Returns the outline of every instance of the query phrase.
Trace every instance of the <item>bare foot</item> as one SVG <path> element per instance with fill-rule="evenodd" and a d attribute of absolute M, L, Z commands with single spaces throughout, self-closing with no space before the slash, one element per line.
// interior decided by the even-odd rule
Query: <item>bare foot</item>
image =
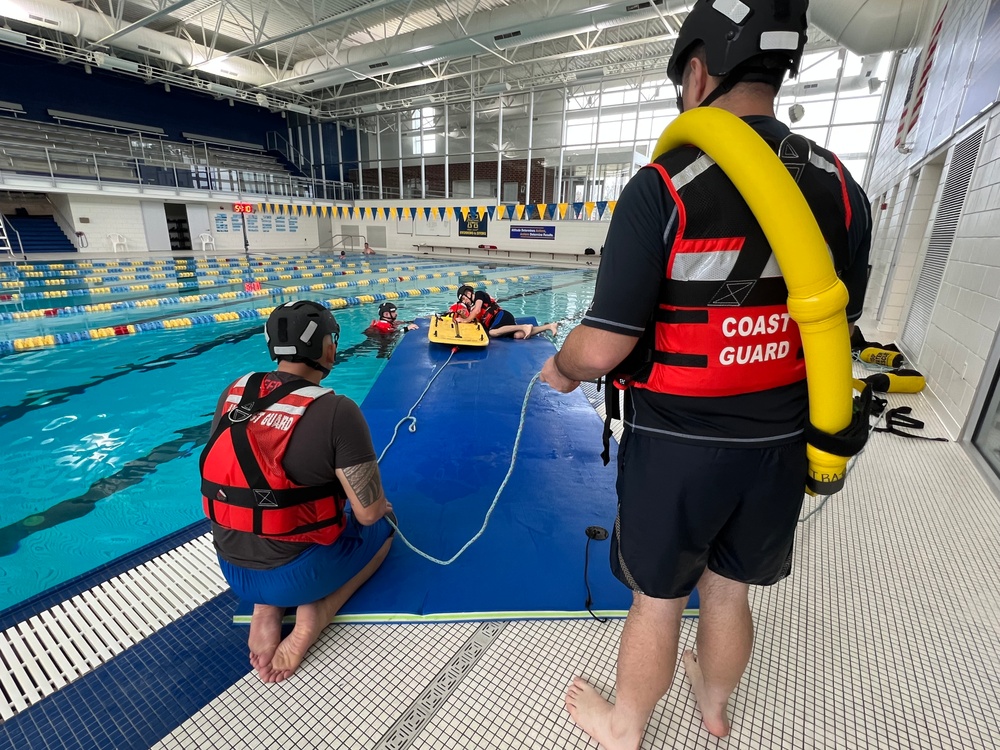
<path fill-rule="evenodd" d="M 250 652 L 250 664 L 259 672 L 269 665 L 281 638 L 281 621 L 284 610 L 278 607 L 260 604 L 255 604 L 252 616 L 248 641 Z"/>
<path fill-rule="evenodd" d="M 517 327 L 521 330 L 515 332 L 513 335 L 513 338 L 518 339 L 525 339 L 529 338 L 532 334 L 533 328 L 530 324 L 525 324 Z"/>
<path fill-rule="evenodd" d="M 614 706 L 603 698 L 597 690 L 580 677 L 575 677 L 568 688 L 565 700 L 565 704 L 575 724 L 594 739 L 606 750 L 638 750 L 644 733 L 644 727 L 624 731 L 613 726 Z"/>
<path fill-rule="evenodd" d="M 702 714 L 704 727 L 714 736 L 722 738 L 729 734 L 730 728 L 726 714 L 728 699 L 724 701 L 710 698 L 706 693 L 703 675 L 697 660 L 697 655 L 691 650 L 686 650 L 683 655 L 683 660 L 687 677 L 695 694 L 698 707 Z"/>
<path fill-rule="evenodd" d="M 318 639 L 322 631 L 329 623 L 329 617 L 325 617 L 321 608 L 316 602 L 297 607 L 295 626 L 290 634 L 280 642 L 276 649 L 268 667 L 261 673 L 261 678 L 266 682 L 279 682 L 291 676 L 300 665 L 307 651 Z"/>

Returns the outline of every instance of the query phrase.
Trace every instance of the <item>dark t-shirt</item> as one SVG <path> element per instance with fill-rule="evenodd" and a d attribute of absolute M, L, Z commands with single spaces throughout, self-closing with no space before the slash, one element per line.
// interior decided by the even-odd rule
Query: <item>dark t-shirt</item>
<path fill-rule="evenodd" d="M 592 303 L 583 320 L 584 325 L 630 336 L 642 336 L 658 304 L 666 272 L 666 262 L 677 230 L 676 206 L 663 180 L 655 169 L 640 169 L 623 190 L 610 225 Z M 706 445 L 763 447 L 800 439 L 807 413 L 808 393 L 805 382 L 739 396 L 705 398 L 653 393 L 646 389 L 632 388 L 626 392 L 624 417 L 627 425 L 648 435 Z M 848 247 L 835 252 L 835 266 L 850 295 L 846 316 L 851 323 L 861 316 L 866 284 L 871 235 L 870 209 L 866 195 L 845 169 L 852 215 L 848 233 Z M 749 117 L 743 119 L 768 140 L 779 141 L 790 133 L 785 125 L 770 117 Z"/>
<path fill-rule="evenodd" d="M 473 305 L 477 301 L 482 301 L 482 308 L 485 310 L 495 303 L 491 297 L 486 291 L 479 290 L 474 293 Z"/>
<path fill-rule="evenodd" d="M 309 406 L 294 430 L 289 442 L 283 465 L 289 478 L 297 484 L 311 486 L 337 481 L 335 471 L 377 459 L 367 424 L 358 406 L 350 399 L 332 392 L 319 397 Z M 271 569 L 290 562 L 311 545 L 307 543 L 292 543 L 261 538 L 252 533 L 232 530 L 212 523 L 214 542 L 218 554 L 230 563 L 251 569 Z M 231 385 L 220 396 L 212 426 L 213 431 L 218 423 Z M 287 373 L 271 372 L 265 380 L 276 379 L 283 384 L 298 377 Z"/>

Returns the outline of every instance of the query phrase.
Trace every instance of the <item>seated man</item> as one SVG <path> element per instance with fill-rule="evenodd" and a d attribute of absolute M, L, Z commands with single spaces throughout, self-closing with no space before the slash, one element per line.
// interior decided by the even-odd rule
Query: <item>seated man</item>
<path fill-rule="evenodd" d="M 558 329 L 558 323 L 550 323 L 539 326 L 528 324 L 517 324 L 513 315 L 499 306 L 496 300 L 483 290 L 475 291 L 469 285 L 463 285 L 458 290 L 459 302 L 465 302 L 471 296 L 471 307 L 467 315 L 462 315 L 461 312 L 455 313 L 455 319 L 461 322 L 479 321 L 491 338 L 510 337 L 521 340 L 546 331 L 555 335 Z"/>
<path fill-rule="evenodd" d="M 392 543 L 391 506 L 384 495 L 375 453 L 364 417 L 355 402 L 318 385 L 334 365 L 340 328 L 330 310 L 313 301 L 296 301 L 276 307 L 266 322 L 265 337 L 271 358 L 278 361 L 276 372 L 247 374 L 230 385 L 220 396 L 209 441 L 201 457 L 203 508 L 212 521 L 213 538 L 222 572 L 237 597 L 254 604 L 249 637 L 250 662 L 264 682 L 280 682 L 293 674 L 334 615 L 383 562 Z M 281 640 L 281 620 L 286 608 L 297 607 L 296 624 L 290 634 Z"/>
<path fill-rule="evenodd" d="M 416 330 L 419 327 L 413 322 L 404 323 L 397 320 L 398 314 L 397 306 L 391 302 L 384 302 L 379 307 L 379 318 L 373 321 L 365 331 L 365 335 L 390 335 L 402 331 Z"/>

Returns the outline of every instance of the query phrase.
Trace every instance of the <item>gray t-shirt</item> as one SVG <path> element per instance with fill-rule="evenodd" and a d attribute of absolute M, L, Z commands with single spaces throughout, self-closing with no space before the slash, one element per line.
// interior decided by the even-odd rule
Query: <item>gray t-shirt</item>
<path fill-rule="evenodd" d="M 307 486 L 323 485 L 337 480 L 335 471 L 377 459 L 367 424 L 357 404 L 348 398 L 331 392 L 316 399 L 308 408 L 295 428 L 289 442 L 283 465 L 288 476 L 295 483 Z M 312 545 L 308 543 L 285 542 L 262 538 L 252 533 L 227 529 L 213 522 L 212 526 L 215 547 L 220 557 L 235 565 L 253 569 L 272 569 L 290 562 Z M 270 372 L 265 379 L 285 383 L 298 377 L 284 372 Z M 220 396 L 212 426 L 214 433 L 231 385 Z"/>

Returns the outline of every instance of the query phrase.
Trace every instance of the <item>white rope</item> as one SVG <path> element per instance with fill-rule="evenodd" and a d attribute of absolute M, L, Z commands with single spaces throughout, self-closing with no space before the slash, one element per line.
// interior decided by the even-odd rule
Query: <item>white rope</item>
<path fill-rule="evenodd" d="M 539 372 L 530 381 L 525 392 L 521 408 L 519 422 L 514 442 L 509 468 L 484 518 L 483 524 L 477 533 L 467 542 L 448 560 L 442 560 L 434 557 L 414 546 L 390 519 L 389 523 L 396 530 L 396 536 L 411 550 L 420 556 L 439 565 L 448 565 L 456 560 L 474 543 L 482 536 L 486 529 L 492 514 L 513 472 L 525 421 L 528 401 L 532 389 L 539 379 Z M 425 388 L 407 414 L 396 425 L 392 437 L 378 458 L 379 463 L 395 440 L 401 425 L 406 421 L 410 421 L 409 431 L 415 434 L 417 422 L 413 412 L 429 389 L 432 383 L 449 363 L 457 349 L 453 349 L 452 353 L 431 378 Z"/>

